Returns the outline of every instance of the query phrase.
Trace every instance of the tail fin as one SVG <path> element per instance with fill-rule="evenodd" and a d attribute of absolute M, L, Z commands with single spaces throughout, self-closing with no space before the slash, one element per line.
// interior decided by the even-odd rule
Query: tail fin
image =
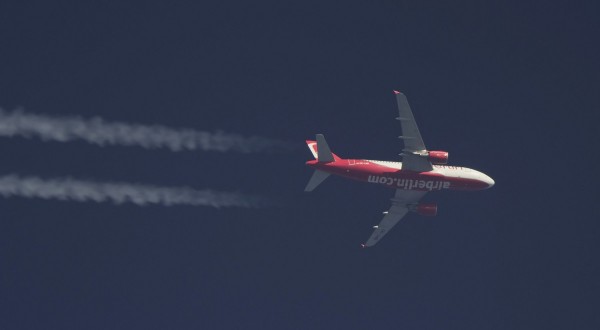
<path fill-rule="evenodd" d="M 333 162 L 341 160 L 341 158 L 333 153 L 331 151 L 323 135 L 324 134 L 316 134 L 316 141 L 311 140 L 307 140 L 306 142 L 315 159 L 322 163 Z"/>
<path fill-rule="evenodd" d="M 318 133 L 316 136 L 316 141 L 308 140 L 306 142 L 315 159 L 317 159 L 319 163 L 325 163 L 336 162 L 342 159 L 336 155 L 332 153 L 323 135 Z M 315 170 L 305 189 L 306 192 L 309 192 L 313 190 L 319 185 L 327 178 L 331 175 L 324 171 L 319 170 Z"/>

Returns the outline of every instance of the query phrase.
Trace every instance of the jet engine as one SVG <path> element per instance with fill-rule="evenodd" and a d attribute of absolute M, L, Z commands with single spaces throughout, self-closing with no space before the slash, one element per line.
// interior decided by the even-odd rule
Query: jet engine
<path fill-rule="evenodd" d="M 444 165 L 448 163 L 448 152 L 444 151 L 429 151 L 428 154 L 428 160 L 433 164 L 440 165 Z"/>
<path fill-rule="evenodd" d="M 418 203 L 420 204 L 415 204 L 410 207 L 410 210 L 423 216 L 436 216 L 437 214 L 437 204 L 433 203 Z"/>

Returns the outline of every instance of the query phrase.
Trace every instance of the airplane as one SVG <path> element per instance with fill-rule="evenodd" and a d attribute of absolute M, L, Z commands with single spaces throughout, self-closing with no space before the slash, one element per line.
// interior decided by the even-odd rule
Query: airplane
<path fill-rule="evenodd" d="M 419 202 L 428 191 L 454 190 L 471 191 L 491 188 L 495 183 L 491 177 L 477 170 L 458 166 L 448 166 L 448 151 L 430 151 L 426 148 L 406 97 L 403 93 L 394 90 L 398 106 L 399 116 L 395 119 L 400 122 L 402 134 L 399 138 L 403 140 L 404 146 L 401 154 L 402 162 L 360 159 L 343 159 L 331 152 L 323 134 L 316 134 L 316 140 L 307 140 L 306 142 L 315 159 L 307 161 L 306 165 L 315 170 L 305 189 L 306 193 L 312 191 L 332 174 L 343 177 L 395 189 L 395 193 L 391 201 L 392 207 L 387 211 L 383 212 L 384 216 L 380 223 L 373 227 L 374 231 L 367 241 L 360 245 L 364 248 L 374 246 L 410 211 L 425 216 L 437 216 L 437 204 Z"/>

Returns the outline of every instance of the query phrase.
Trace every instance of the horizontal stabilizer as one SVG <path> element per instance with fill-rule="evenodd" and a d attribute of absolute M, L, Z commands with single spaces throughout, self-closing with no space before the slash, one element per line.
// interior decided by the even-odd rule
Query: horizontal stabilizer
<path fill-rule="evenodd" d="M 318 170 L 315 170 L 315 171 L 312 176 L 307 185 L 305 188 L 305 192 L 309 192 L 312 191 L 319 185 L 327 178 L 331 175 L 330 174 L 326 172 Z"/>
<path fill-rule="evenodd" d="M 317 134 L 316 137 L 317 142 L 318 162 L 334 162 L 334 158 L 332 153 L 325 139 L 323 134 Z"/>

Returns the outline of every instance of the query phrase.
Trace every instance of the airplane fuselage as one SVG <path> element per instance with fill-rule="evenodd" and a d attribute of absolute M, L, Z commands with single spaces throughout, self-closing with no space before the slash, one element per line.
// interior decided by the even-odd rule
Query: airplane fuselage
<path fill-rule="evenodd" d="M 384 212 L 383 218 L 378 225 L 373 226 L 374 231 L 362 247 L 372 247 L 411 211 L 424 216 L 437 216 L 437 204 L 420 201 L 429 191 L 452 190 L 472 191 L 490 188 L 495 184 L 493 179 L 487 175 L 476 170 L 464 167 L 447 165 L 449 156 L 449 152 L 442 150 L 431 150 L 426 147 L 417 125 L 413 114 L 405 95 L 398 91 L 394 91 L 398 107 L 398 119 L 403 134 L 397 137 L 402 140 L 403 146 L 400 155 L 403 162 L 384 161 L 361 159 L 343 159 L 332 152 L 323 134 L 315 134 L 315 140 L 306 140 L 306 144 L 315 159 L 305 163 L 315 169 L 304 190 L 306 192 L 311 192 L 332 174 L 355 180 L 384 186 L 395 190 L 389 210 Z"/>
<path fill-rule="evenodd" d="M 398 162 L 356 159 L 337 159 L 336 161 L 327 163 L 320 163 L 316 160 L 307 161 L 306 164 L 312 168 L 336 175 L 359 181 L 381 185 L 389 188 L 424 191 L 447 190 L 459 190 L 466 191 L 487 189 L 494 185 L 494 181 L 490 177 L 483 173 L 470 168 L 444 165 L 433 165 L 433 170 L 426 172 L 418 172 L 402 170 L 402 163 Z"/>

